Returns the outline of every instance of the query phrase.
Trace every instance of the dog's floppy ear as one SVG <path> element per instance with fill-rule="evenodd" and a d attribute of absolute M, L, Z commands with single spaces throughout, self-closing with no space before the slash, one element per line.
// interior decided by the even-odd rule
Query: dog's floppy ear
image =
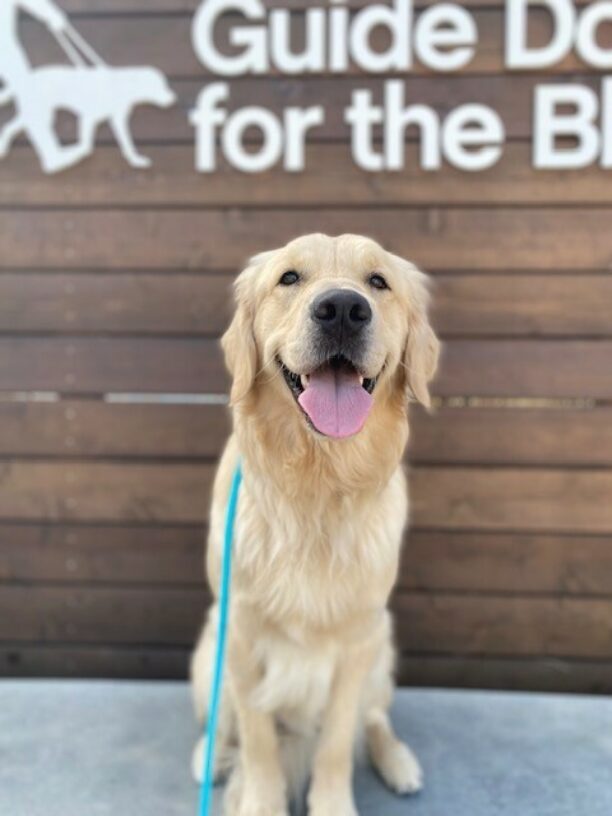
<path fill-rule="evenodd" d="M 393 259 L 400 263 L 409 282 L 409 303 L 410 313 L 408 334 L 404 356 L 406 397 L 411 401 L 417 401 L 427 408 L 431 408 L 431 399 L 428 387 L 436 372 L 440 354 L 440 343 L 430 324 L 428 312 L 429 303 L 428 278 L 413 265 L 399 258 Z"/>
<path fill-rule="evenodd" d="M 259 365 L 258 352 L 254 332 L 255 302 L 255 278 L 272 253 L 262 253 L 251 260 L 249 266 L 240 274 L 235 283 L 234 288 L 236 307 L 232 322 L 222 338 L 221 343 L 224 352 L 226 365 L 232 377 L 232 384 L 230 396 L 232 406 L 244 399 L 250 392 L 254 384 Z"/>

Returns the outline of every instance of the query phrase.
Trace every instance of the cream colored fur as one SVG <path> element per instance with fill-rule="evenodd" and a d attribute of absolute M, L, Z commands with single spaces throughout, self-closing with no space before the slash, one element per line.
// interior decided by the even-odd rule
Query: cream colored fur
<path fill-rule="evenodd" d="M 388 253 L 372 241 L 361 237 L 312 235 L 255 258 L 236 283 L 237 314 L 222 341 L 233 380 L 232 397 L 234 432 L 222 456 L 213 491 L 207 559 L 208 578 L 215 596 L 218 590 L 224 518 L 232 475 L 240 456 L 244 473 L 237 520 L 227 674 L 218 740 L 217 771 L 230 776 L 224 803 L 225 816 L 287 816 L 289 801 L 309 779 L 308 808 L 309 816 L 356 816 L 351 783 L 354 749 L 362 732 L 372 762 L 386 783 L 399 794 L 419 790 L 423 776 L 415 756 L 395 736 L 387 714 L 393 693 L 392 623 L 386 607 L 397 573 L 401 542 L 408 511 L 406 481 L 400 462 L 408 436 L 407 403 L 412 398 L 429 405 L 428 385 L 436 369 L 439 345 L 428 323 L 426 278 L 412 265 Z M 352 287 L 369 299 L 374 315 L 366 363 L 368 378 L 381 374 L 374 393 L 374 406 L 363 430 L 348 440 L 328 440 L 310 429 L 278 369 L 278 356 L 293 372 L 306 372 L 313 346 L 309 310 L 313 297 L 331 287 Z M 193 696 L 199 720 L 205 720 L 218 612 L 214 605 L 192 659 Z M 292 287 L 277 286 L 282 273 L 298 269 L 304 280 Z M 390 291 L 376 291 L 367 282 L 373 271 L 385 275 Z M 194 774 L 200 775 L 202 743 L 194 751 Z"/>

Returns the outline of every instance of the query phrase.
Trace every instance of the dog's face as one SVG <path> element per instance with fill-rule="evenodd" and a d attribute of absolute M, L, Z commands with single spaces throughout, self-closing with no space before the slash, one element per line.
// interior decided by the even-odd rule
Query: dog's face
<path fill-rule="evenodd" d="M 175 104 L 177 99 L 176 95 L 170 87 L 166 78 L 162 72 L 154 68 L 146 68 L 141 70 L 141 90 L 148 103 L 163 108 L 167 108 Z"/>
<path fill-rule="evenodd" d="M 399 387 L 428 406 L 430 400 L 427 385 L 436 367 L 439 346 L 427 319 L 427 295 L 424 276 L 410 264 L 384 251 L 379 245 L 369 239 L 348 235 L 335 238 L 314 234 L 295 240 L 285 247 L 256 257 L 237 281 L 238 306 L 235 318 L 223 341 L 227 361 L 234 378 L 232 400 L 237 403 L 255 387 L 273 389 L 278 399 L 286 401 L 290 409 L 300 412 L 313 432 L 334 438 L 350 437 L 363 429 L 375 401 Z"/>

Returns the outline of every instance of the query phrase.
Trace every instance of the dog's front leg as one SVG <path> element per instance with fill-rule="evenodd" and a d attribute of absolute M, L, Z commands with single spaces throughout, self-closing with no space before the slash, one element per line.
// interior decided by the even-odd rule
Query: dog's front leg
<path fill-rule="evenodd" d="M 240 616 L 229 642 L 229 666 L 232 696 L 238 723 L 240 747 L 240 761 L 229 784 L 225 802 L 225 816 L 287 816 L 286 786 L 280 760 L 277 734 L 273 716 L 269 713 L 256 708 L 252 702 L 253 693 L 261 678 L 261 672 L 254 655 L 252 645 L 254 641 L 249 632 L 250 628 L 246 616 Z"/>
<path fill-rule="evenodd" d="M 366 641 L 345 650 L 337 665 L 322 728 L 319 744 L 315 756 L 309 800 L 309 816 L 357 816 L 353 798 L 352 785 L 353 758 L 358 716 L 363 683 L 371 667 L 378 649 L 377 637 L 371 637 Z"/>

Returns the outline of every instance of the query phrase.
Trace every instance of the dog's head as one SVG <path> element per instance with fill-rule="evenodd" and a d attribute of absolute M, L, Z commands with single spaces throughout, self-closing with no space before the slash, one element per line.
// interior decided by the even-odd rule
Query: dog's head
<path fill-rule="evenodd" d="M 411 264 L 387 252 L 371 239 L 349 235 L 333 238 L 322 235 L 300 237 L 283 248 L 256 256 L 236 282 L 237 311 L 222 343 L 233 379 L 232 404 L 237 404 L 267 388 L 292 411 L 299 412 L 314 433 L 333 438 L 349 437 L 362 430 L 376 401 L 414 399 L 429 407 L 430 401 L 428 385 L 437 367 L 439 344 L 429 324 L 427 313 L 428 299 L 425 276 Z"/>
<path fill-rule="evenodd" d="M 176 94 L 171 88 L 165 75 L 160 71 L 154 68 L 147 67 L 140 70 L 139 82 L 142 95 L 143 102 L 164 108 L 174 105 L 177 100 Z"/>

